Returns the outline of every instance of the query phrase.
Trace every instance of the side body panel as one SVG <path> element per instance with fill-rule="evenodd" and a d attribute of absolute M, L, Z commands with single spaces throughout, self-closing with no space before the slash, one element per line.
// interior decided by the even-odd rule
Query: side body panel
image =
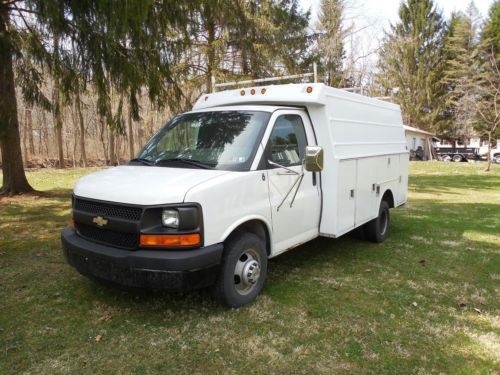
<path fill-rule="evenodd" d="M 401 154 L 399 158 L 399 172 L 401 179 L 399 186 L 399 191 L 395 199 L 395 205 L 398 206 L 405 204 L 407 202 L 408 194 L 408 177 L 409 163 L 409 159 L 407 154 Z"/>
<path fill-rule="evenodd" d="M 307 105 L 317 136 L 319 145 L 323 147 L 325 157 L 322 175 L 323 208 L 319 234 L 330 237 L 337 237 L 377 216 L 381 197 L 386 189 L 392 189 L 396 206 L 406 201 L 407 162 L 408 154 L 400 110 L 397 106 L 327 87 L 324 87 L 322 95 L 325 105 Z M 346 202 L 345 192 L 350 190 L 352 183 L 352 170 L 354 170 L 354 200 Z M 353 205 L 352 212 L 347 216 L 347 209 Z"/>
<path fill-rule="evenodd" d="M 197 202 L 203 207 L 204 233 L 204 245 L 207 246 L 222 242 L 239 225 L 250 220 L 259 220 L 266 225 L 270 234 L 272 230 L 272 220 L 269 200 L 267 179 L 264 171 L 251 171 L 247 172 L 231 172 L 218 178 L 196 186 L 187 191 L 184 202 Z"/>

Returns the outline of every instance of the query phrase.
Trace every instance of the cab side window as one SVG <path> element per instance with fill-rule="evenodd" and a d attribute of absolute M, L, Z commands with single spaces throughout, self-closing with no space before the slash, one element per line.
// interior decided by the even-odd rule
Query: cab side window
<path fill-rule="evenodd" d="M 307 145 L 307 140 L 301 115 L 282 115 L 277 118 L 269 140 L 271 152 L 271 161 L 281 165 L 288 166 L 300 165 L 302 160 L 304 157 L 305 148 Z"/>

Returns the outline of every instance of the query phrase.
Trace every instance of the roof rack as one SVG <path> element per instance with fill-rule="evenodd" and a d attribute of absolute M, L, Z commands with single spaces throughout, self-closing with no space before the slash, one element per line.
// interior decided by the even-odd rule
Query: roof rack
<path fill-rule="evenodd" d="M 216 92 L 216 88 L 221 88 L 233 86 L 251 84 L 255 83 L 270 82 L 293 79 L 313 77 L 315 84 L 317 81 L 317 64 L 313 62 L 313 72 L 293 75 L 283 76 L 279 76 L 264 78 L 248 80 L 228 82 L 222 83 L 216 83 L 215 79 L 212 75 L 212 92 Z"/>

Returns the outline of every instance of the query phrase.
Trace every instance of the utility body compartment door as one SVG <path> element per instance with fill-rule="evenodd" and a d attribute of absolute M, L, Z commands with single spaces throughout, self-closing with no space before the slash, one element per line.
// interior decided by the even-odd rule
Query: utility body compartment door
<path fill-rule="evenodd" d="M 270 123 L 263 140 L 265 149 L 264 154 L 269 190 L 269 197 L 272 215 L 273 237 L 273 255 L 276 255 L 288 249 L 319 236 L 319 224 L 321 208 L 320 178 L 318 173 L 309 172 L 304 169 L 304 175 L 300 184 L 298 180 L 302 171 L 302 163 L 307 145 L 316 145 L 315 139 L 312 127 L 306 113 L 302 110 L 284 109 L 275 112 L 271 118 Z M 267 162 L 269 160 L 287 168 L 278 167 Z"/>
<path fill-rule="evenodd" d="M 356 194 L 356 176 L 357 160 L 341 160 L 338 165 L 338 180 L 337 203 L 338 201 L 337 210 L 337 233 L 342 234 L 354 228 L 355 222 Z"/>
<path fill-rule="evenodd" d="M 379 165 L 381 161 L 376 158 L 362 158 L 357 160 L 357 171 L 356 194 L 356 214 L 355 225 L 357 226 L 377 216 L 378 212 L 377 180 L 377 173 Z"/>

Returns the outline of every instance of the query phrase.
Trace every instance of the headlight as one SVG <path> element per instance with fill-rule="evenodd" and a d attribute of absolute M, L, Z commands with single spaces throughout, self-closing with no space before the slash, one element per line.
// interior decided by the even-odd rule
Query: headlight
<path fill-rule="evenodd" d="M 179 226 L 179 213 L 177 210 L 169 209 L 164 209 L 162 213 L 162 224 L 165 226 L 173 228 L 178 228 Z"/>

